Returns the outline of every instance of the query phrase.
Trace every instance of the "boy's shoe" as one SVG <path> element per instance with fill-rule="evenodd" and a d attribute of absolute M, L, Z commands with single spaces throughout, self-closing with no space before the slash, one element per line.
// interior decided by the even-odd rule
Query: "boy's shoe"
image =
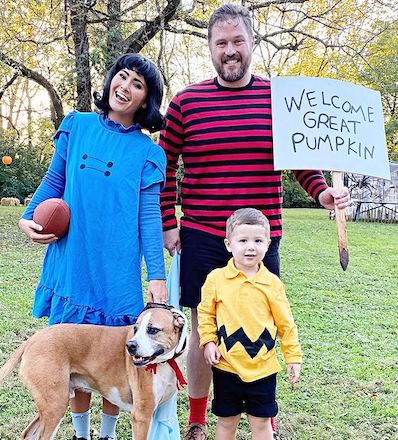
<path fill-rule="evenodd" d="M 77 437 L 74 435 L 72 439 L 73 440 L 88 440 L 88 439 L 81 437 Z"/>
<path fill-rule="evenodd" d="M 189 427 L 185 434 L 183 439 L 186 440 L 206 440 L 208 439 L 207 432 L 207 426 L 202 424 L 196 423 L 189 425 Z"/>
<path fill-rule="evenodd" d="M 116 440 L 116 438 L 107 436 L 106 437 L 102 437 L 98 439 L 100 440 Z"/>

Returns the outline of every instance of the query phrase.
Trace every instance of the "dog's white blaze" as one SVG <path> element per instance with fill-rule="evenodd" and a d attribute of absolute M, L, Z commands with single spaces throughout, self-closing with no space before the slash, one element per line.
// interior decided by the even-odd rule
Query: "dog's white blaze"
<path fill-rule="evenodd" d="M 167 363 L 157 364 L 157 372 L 154 376 L 153 385 L 153 392 L 155 399 L 155 406 L 167 400 L 177 391 L 176 384 L 176 376 L 174 371 Z"/>
<path fill-rule="evenodd" d="M 133 338 L 133 340 L 137 342 L 138 346 L 137 347 L 137 356 L 147 357 L 152 356 L 154 352 L 153 341 L 149 336 L 147 332 L 147 327 L 151 317 L 151 313 L 149 311 L 144 317 L 137 332 Z"/>
<path fill-rule="evenodd" d="M 124 411 L 131 412 L 132 410 L 132 405 L 123 401 L 120 396 L 120 394 L 117 388 L 113 387 L 110 392 L 107 396 L 105 396 L 108 401 L 109 401 L 120 408 L 120 409 Z"/>

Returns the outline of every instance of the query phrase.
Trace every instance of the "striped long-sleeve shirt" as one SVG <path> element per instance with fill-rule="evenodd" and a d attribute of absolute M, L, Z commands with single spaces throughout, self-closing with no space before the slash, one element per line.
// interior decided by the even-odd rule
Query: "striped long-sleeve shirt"
<path fill-rule="evenodd" d="M 176 175 L 181 155 L 184 166 L 184 173 L 181 183 L 182 216 L 181 225 L 219 236 L 225 236 L 226 219 L 238 208 L 251 207 L 261 210 L 267 217 L 270 223 L 272 237 L 282 236 L 282 172 L 274 170 L 271 107 L 271 95 L 270 82 L 254 74 L 249 84 L 242 88 L 224 88 L 214 78 L 189 86 L 175 96 L 169 106 L 166 117 L 166 128 L 160 134 L 160 144 L 167 153 L 167 177 L 166 186 L 161 196 L 161 203 L 164 231 L 178 227 L 175 214 L 176 194 Z M 328 187 L 321 171 L 295 171 L 295 175 L 301 186 L 316 200 L 320 193 Z"/>

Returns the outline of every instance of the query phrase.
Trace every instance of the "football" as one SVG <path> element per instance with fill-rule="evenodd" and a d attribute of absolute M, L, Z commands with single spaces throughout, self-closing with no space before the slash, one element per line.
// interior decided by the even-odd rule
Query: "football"
<path fill-rule="evenodd" d="M 39 224 L 44 228 L 39 233 L 46 234 L 53 234 L 57 237 L 60 238 L 64 236 L 68 230 L 70 218 L 70 211 L 68 206 L 63 199 L 57 198 L 51 198 L 44 201 L 37 206 L 32 217 L 34 222 Z"/>

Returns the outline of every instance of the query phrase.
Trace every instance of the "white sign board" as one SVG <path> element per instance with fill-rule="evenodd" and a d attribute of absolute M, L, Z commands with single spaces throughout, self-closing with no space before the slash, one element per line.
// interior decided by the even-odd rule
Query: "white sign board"
<path fill-rule="evenodd" d="M 380 93 L 370 89 L 334 79 L 312 77 L 278 77 L 271 80 L 274 155 L 274 165 L 276 170 L 289 169 L 314 169 L 350 172 L 378 177 L 389 180 L 390 174 Z"/>

